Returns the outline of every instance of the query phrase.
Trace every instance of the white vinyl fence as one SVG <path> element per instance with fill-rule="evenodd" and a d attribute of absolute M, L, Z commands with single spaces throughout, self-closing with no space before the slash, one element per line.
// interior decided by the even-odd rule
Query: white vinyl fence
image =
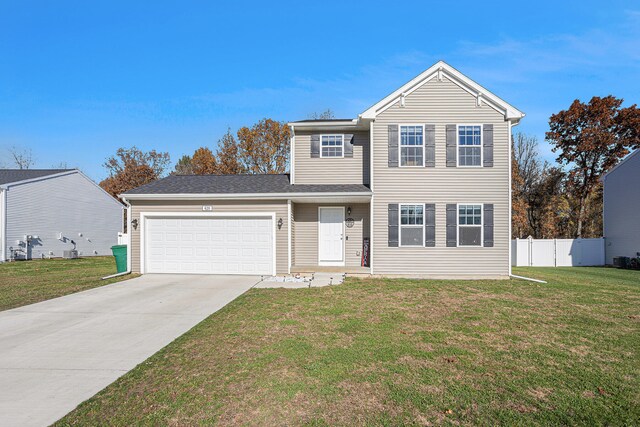
<path fill-rule="evenodd" d="M 512 266 L 558 267 L 563 266 L 597 266 L 605 264 L 605 246 L 603 238 L 581 239 L 537 239 L 530 238 L 526 239 L 518 239 L 512 240 Z"/>

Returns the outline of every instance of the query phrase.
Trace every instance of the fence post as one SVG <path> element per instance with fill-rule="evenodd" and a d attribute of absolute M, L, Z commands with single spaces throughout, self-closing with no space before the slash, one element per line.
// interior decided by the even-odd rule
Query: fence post
<path fill-rule="evenodd" d="M 532 236 L 529 236 L 528 239 L 528 257 L 529 265 L 527 266 L 533 266 L 533 240 Z"/>
<path fill-rule="evenodd" d="M 553 239 L 554 243 L 554 267 L 557 267 L 557 252 L 558 254 L 557 247 L 557 239 L 555 238 Z"/>

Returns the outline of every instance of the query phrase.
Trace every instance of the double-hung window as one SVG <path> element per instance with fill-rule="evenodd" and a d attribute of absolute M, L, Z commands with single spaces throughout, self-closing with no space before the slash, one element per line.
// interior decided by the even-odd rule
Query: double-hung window
<path fill-rule="evenodd" d="M 458 166 L 482 166 L 482 131 L 480 125 L 458 125 Z"/>
<path fill-rule="evenodd" d="M 482 205 L 461 204 L 458 207 L 458 246 L 482 246 Z"/>
<path fill-rule="evenodd" d="M 424 166 L 424 127 L 421 125 L 400 125 L 400 142 L 399 146 L 400 150 L 400 166 Z"/>
<path fill-rule="evenodd" d="M 321 157 L 343 157 L 343 135 L 321 135 Z"/>
<path fill-rule="evenodd" d="M 415 205 L 411 204 L 400 204 L 400 246 L 424 246 L 424 205 L 420 204 Z"/>

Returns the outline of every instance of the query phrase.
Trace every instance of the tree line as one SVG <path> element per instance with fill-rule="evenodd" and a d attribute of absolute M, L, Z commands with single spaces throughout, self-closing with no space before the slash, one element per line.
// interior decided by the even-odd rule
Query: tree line
<path fill-rule="evenodd" d="M 602 219 L 603 189 L 601 178 L 633 150 L 640 148 L 640 109 L 634 104 L 626 108 L 622 107 L 623 100 L 612 96 L 600 97 L 595 96 L 587 104 L 575 99 L 569 108 L 551 116 L 545 138 L 557 155 L 555 165 L 542 160 L 538 150 L 538 142 L 535 137 L 518 134 L 513 136 L 512 146 L 512 237 L 523 238 L 530 236 L 537 238 L 578 238 L 601 237 L 603 233 Z"/>

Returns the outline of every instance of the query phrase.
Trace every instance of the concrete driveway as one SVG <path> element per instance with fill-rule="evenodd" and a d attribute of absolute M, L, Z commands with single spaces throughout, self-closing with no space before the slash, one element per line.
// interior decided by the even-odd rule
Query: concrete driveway
<path fill-rule="evenodd" d="M 42 426 L 51 424 L 131 369 L 259 282 L 260 277 L 248 276 L 146 275 L 138 278 L 7 311 L 0 312 L 0 426 Z"/>

